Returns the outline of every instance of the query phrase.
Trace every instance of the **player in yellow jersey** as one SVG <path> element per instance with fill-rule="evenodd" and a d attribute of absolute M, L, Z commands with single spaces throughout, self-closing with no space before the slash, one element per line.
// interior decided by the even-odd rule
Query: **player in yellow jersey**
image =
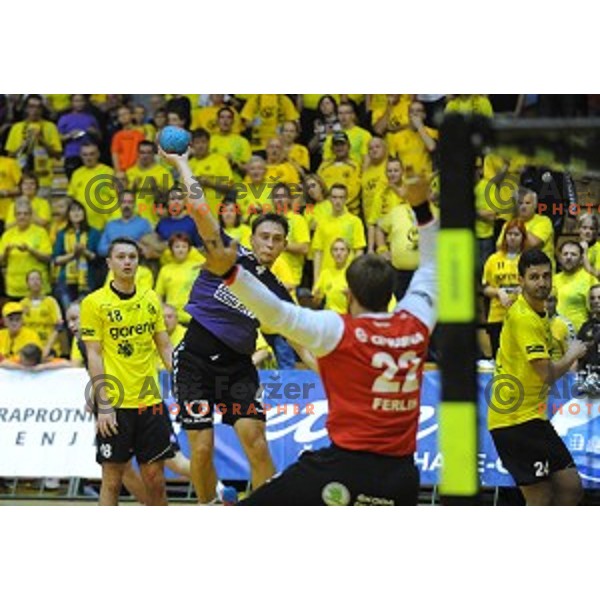
<path fill-rule="evenodd" d="M 548 388 L 568 371 L 572 364 L 586 353 L 587 345 L 578 340 L 573 341 L 563 357 L 555 362 L 551 359 L 552 338 L 544 304 L 552 289 L 552 266 L 549 258 L 539 248 L 524 251 L 519 261 L 519 281 L 522 293 L 508 311 L 502 331 L 494 376 L 489 399 L 488 424 L 494 443 L 504 466 L 512 476 L 529 505 L 577 505 L 582 497 L 582 484 L 571 455 L 547 417 Z"/>
<path fill-rule="evenodd" d="M 81 338 L 85 342 L 88 358 L 88 368 L 93 386 L 94 404 L 97 414 L 97 460 L 102 466 L 101 505 L 116 505 L 126 465 L 132 456 L 136 456 L 146 489 L 148 503 L 154 505 L 167 504 L 164 476 L 164 460 L 173 456 L 169 428 L 164 417 L 155 364 L 155 351 L 159 353 L 167 369 L 171 369 L 172 346 L 167 335 L 160 300 L 153 290 L 140 291 L 134 283 L 139 259 L 139 250 L 135 241 L 127 238 L 116 238 L 110 245 L 107 262 L 115 281 L 85 297 L 81 305 Z"/>
<path fill-rule="evenodd" d="M 87 353 L 85 343 L 81 340 L 80 317 L 81 304 L 77 301 L 72 303 L 67 310 L 65 315 L 68 327 L 73 337 L 70 354 L 70 366 L 77 368 L 88 368 Z M 166 459 L 165 464 L 170 470 L 189 479 L 189 461 L 181 452 L 172 428 L 170 413 L 165 408 L 163 415 L 171 433 L 171 442 L 175 457 Z M 140 476 L 130 461 L 126 465 L 123 475 L 123 485 L 137 501 L 143 504 L 148 504 L 145 485 Z M 166 330 L 173 347 L 180 341 L 186 330 L 184 326 L 178 325 L 175 310 L 168 305 L 163 305 L 163 311 Z M 158 354 L 156 354 L 157 370 L 161 370 L 165 367 Z"/>

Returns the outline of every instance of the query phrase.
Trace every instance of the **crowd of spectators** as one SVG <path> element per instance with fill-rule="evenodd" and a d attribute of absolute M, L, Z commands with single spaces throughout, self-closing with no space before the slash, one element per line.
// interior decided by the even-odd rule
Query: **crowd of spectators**
<path fill-rule="evenodd" d="M 181 95 L 31 95 L 0 95 L 0 300 L 5 328 L 0 333 L 0 361 L 18 361 L 23 346 L 39 345 L 42 360 L 68 356 L 71 345 L 64 322 L 67 309 L 109 279 L 104 260 L 111 240 L 124 235 L 138 240 L 144 261 L 138 273 L 138 286 L 153 286 L 184 327 L 190 320 L 183 307 L 202 261 L 201 242 L 172 170 L 157 157 L 156 141 L 165 125 L 176 125 L 192 131 L 192 170 L 204 188 L 209 206 L 229 235 L 250 248 L 252 220 L 264 211 L 280 211 L 289 222 L 288 245 L 272 269 L 302 304 L 345 312 L 345 270 L 354 257 L 368 251 L 386 256 L 396 271 L 395 297 L 402 297 L 418 264 L 418 232 L 413 212 L 403 198 L 403 181 L 416 175 L 430 179 L 432 202 L 438 197 L 437 172 L 438 128 L 445 112 L 477 113 L 488 117 L 585 116 L 599 113 L 596 96 L 512 96 L 392 94 L 370 95 L 199 94 Z M 554 182 L 551 203 L 571 203 L 578 190 L 570 177 L 555 166 L 531 165 L 517 156 L 507 159 L 490 152 L 478 160 L 475 188 L 481 307 L 481 357 L 493 359 L 504 314 L 519 290 L 515 267 L 522 249 L 539 245 L 556 263 L 556 319 L 566 319 L 578 328 L 587 318 L 587 294 L 600 272 L 600 247 L 597 217 L 585 218 L 557 248 L 564 221 L 540 213 L 539 202 L 548 200 L 548 181 Z M 505 193 L 504 181 L 515 180 L 513 208 L 499 212 L 489 195 Z"/>

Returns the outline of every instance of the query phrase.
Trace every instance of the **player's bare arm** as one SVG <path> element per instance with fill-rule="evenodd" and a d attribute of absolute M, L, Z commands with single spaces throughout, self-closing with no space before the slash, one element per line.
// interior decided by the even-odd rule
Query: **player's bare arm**
<path fill-rule="evenodd" d="M 116 434 L 118 430 L 116 413 L 106 395 L 106 387 L 103 382 L 103 377 L 105 373 L 104 365 L 102 355 L 102 346 L 101 342 L 95 341 L 85 341 L 88 357 L 88 371 L 92 380 L 95 381 L 93 393 L 93 397 L 98 404 L 98 412 L 96 426 L 98 431 L 102 436 L 107 437 Z"/>
<path fill-rule="evenodd" d="M 172 371 L 172 361 L 173 347 L 166 331 L 154 333 L 153 338 L 158 352 L 165 367 L 168 371 Z"/>
<path fill-rule="evenodd" d="M 586 343 L 580 340 L 575 340 L 570 343 L 567 351 L 563 357 L 557 361 L 552 361 L 548 359 L 539 359 L 531 361 L 532 366 L 538 375 L 546 384 L 550 385 L 559 379 L 568 372 L 571 367 L 577 360 L 585 355 L 589 347 Z"/>

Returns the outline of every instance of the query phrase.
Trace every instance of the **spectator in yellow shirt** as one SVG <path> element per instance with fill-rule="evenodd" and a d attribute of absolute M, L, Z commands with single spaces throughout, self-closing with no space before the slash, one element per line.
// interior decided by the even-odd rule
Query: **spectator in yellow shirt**
<path fill-rule="evenodd" d="M 173 347 L 174 348 L 182 341 L 188 328 L 179 323 L 177 310 L 171 305 L 166 302 L 163 306 L 163 313 L 166 329 Z M 160 369 L 164 368 L 161 361 Z"/>
<path fill-rule="evenodd" d="M 373 106 L 372 118 L 373 128 L 377 135 L 382 136 L 395 133 L 409 126 L 409 108 L 414 95 L 396 94 L 387 94 L 387 100 L 384 106 L 377 107 Z"/>
<path fill-rule="evenodd" d="M 299 203 L 293 203 L 292 191 L 289 186 L 284 183 L 279 183 L 273 189 L 273 197 L 276 211 L 287 219 L 288 231 L 285 250 L 280 255 L 278 260 L 287 264 L 292 275 L 292 284 L 294 288 L 300 285 L 302 278 L 305 260 L 310 246 L 310 235 L 307 223 L 299 211 Z M 296 197 L 301 194 L 295 192 Z"/>
<path fill-rule="evenodd" d="M 571 322 L 566 318 L 557 312 L 557 298 L 556 290 L 554 287 L 545 302 L 552 339 L 552 346 L 551 355 L 554 360 L 559 360 L 565 355 L 571 342 L 577 338 L 577 332 Z M 597 286 L 590 287 L 590 299 L 594 290 Z M 577 366 L 573 365 L 571 370 L 575 370 Z"/>
<path fill-rule="evenodd" d="M 334 262 L 333 266 L 322 270 L 320 275 L 313 288 L 313 299 L 318 305 L 325 299 L 324 309 L 333 310 L 340 314 L 346 314 L 348 311 L 348 305 L 346 273 L 351 249 L 347 241 L 342 238 L 338 238 L 332 244 L 330 250 Z"/>
<path fill-rule="evenodd" d="M 149 123 L 146 117 L 146 109 L 144 105 L 140 104 L 136 104 L 133 108 L 132 120 L 135 129 L 139 130 L 144 136 L 145 140 L 154 142 L 156 139 L 156 128 L 150 121 Z"/>
<path fill-rule="evenodd" d="M 314 252 L 313 269 L 313 281 L 318 281 L 322 269 L 333 267 L 333 259 L 329 251 L 334 240 L 342 238 L 347 241 L 352 251 L 351 259 L 361 255 L 364 251 L 366 244 L 363 224 L 360 219 L 346 210 L 346 202 L 348 195 L 348 189 L 342 184 L 334 184 L 330 190 L 330 196 L 332 207 L 332 214 L 329 219 L 325 219 L 318 223 L 313 239 L 312 246 Z"/>
<path fill-rule="evenodd" d="M 485 263 L 482 279 L 484 296 L 490 299 L 490 305 L 487 320 L 487 331 L 490 338 L 492 350 L 492 355 L 495 359 L 499 347 L 501 330 L 507 311 L 517 298 L 520 292 L 518 266 L 519 258 L 525 247 L 527 233 L 523 222 L 519 219 L 513 219 L 508 223 L 506 233 L 500 250 L 490 256 Z"/>
<path fill-rule="evenodd" d="M 233 115 L 233 121 L 232 132 L 238 134 L 242 132 L 242 122 L 240 117 L 236 110 L 225 102 L 225 94 L 209 94 L 209 106 L 196 107 L 192 109 L 192 120 L 191 129 L 194 130 L 201 128 L 206 130 L 212 135 L 219 133 L 219 127 L 218 118 L 219 112 L 222 108 L 226 108 L 230 109 Z"/>
<path fill-rule="evenodd" d="M 0 221 L 5 221 L 9 209 L 12 205 L 14 200 L 20 193 L 19 183 L 22 175 L 21 169 L 17 161 L 13 158 L 1 155 L 3 149 L 0 149 Z"/>
<path fill-rule="evenodd" d="M 52 353 L 56 357 L 61 356 L 61 344 L 59 338 L 59 334 L 63 327 L 63 321 L 59 304 L 54 297 L 44 294 L 42 288 L 43 282 L 41 272 L 35 269 L 27 273 L 27 286 L 30 293 L 20 302 L 23 309 L 23 317 L 24 325 L 37 333 L 42 345 L 42 359 L 46 360 Z"/>
<path fill-rule="evenodd" d="M 266 176 L 267 167 L 266 162 L 261 156 L 253 155 L 247 165 L 247 173 L 243 184 L 236 184 L 236 187 L 239 191 L 237 195 L 237 200 L 242 213 L 242 221 L 250 224 L 257 216 L 274 210 L 272 195 L 273 183 L 267 181 Z"/>
<path fill-rule="evenodd" d="M 136 210 L 139 215 L 149 220 L 154 227 L 159 221 L 158 207 L 163 199 L 174 184 L 173 176 L 170 171 L 156 161 L 156 147 L 154 143 L 144 139 L 138 145 L 138 158 L 137 163 L 126 171 L 127 187 L 136 193 Z"/>
<path fill-rule="evenodd" d="M 0 362 L 7 360 L 13 360 L 17 358 L 21 349 L 28 344 L 36 344 L 41 350 L 42 344 L 37 333 L 23 324 L 23 309 L 20 303 L 14 302 L 8 302 L 3 306 L 2 313 L 5 329 L 0 329 Z"/>
<path fill-rule="evenodd" d="M 217 113 L 218 132 L 211 136 L 210 145 L 210 151 L 219 154 L 227 159 L 232 169 L 235 182 L 241 182 L 246 172 L 246 166 L 252 155 L 250 144 L 247 139 L 238 134 L 233 132 L 234 114 L 233 108 L 227 107 L 223 107 Z"/>
<path fill-rule="evenodd" d="M 300 131 L 298 122 L 294 121 L 287 121 L 282 125 L 281 132 L 281 140 L 283 144 L 284 156 L 290 164 L 295 167 L 298 172 L 302 173 L 310 169 L 310 158 L 308 149 L 303 145 L 297 143 Z"/>
<path fill-rule="evenodd" d="M 332 206 L 327 196 L 327 188 L 324 182 L 319 175 L 310 173 L 304 179 L 305 203 L 304 216 L 312 236 L 320 220 L 329 218 L 332 213 Z"/>
<path fill-rule="evenodd" d="M 328 188 L 331 190 L 334 184 L 342 184 L 347 188 L 348 192 L 347 207 L 348 211 L 354 215 L 360 215 L 361 167 L 349 157 L 349 142 L 347 134 L 341 131 L 335 133 L 332 137 L 332 144 L 335 157 L 328 161 L 323 161 L 318 170 L 318 175 L 322 177 Z"/>
<path fill-rule="evenodd" d="M 233 174 L 227 159 L 218 154 L 209 152 L 210 144 L 210 133 L 204 129 L 195 129 L 192 134 L 192 148 L 193 156 L 189 162 L 193 174 L 198 180 L 204 192 L 210 209 L 213 215 L 217 218 L 219 211 L 219 205 L 230 190 L 233 182 Z"/>
<path fill-rule="evenodd" d="M 32 171 L 38 178 L 40 185 L 39 194 L 44 197 L 48 196 L 52 185 L 53 177 L 53 159 L 62 157 L 62 146 L 59 133 L 55 124 L 42 118 L 43 108 L 43 98 L 36 94 L 28 95 L 25 108 L 26 116 L 24 121 L 16 123 L 11 127 L 5 147 L 10 156 L 16 157 L 22 168 Z"/>
<path fill-rule="evenodd" d="M 68 212 L 70 204 L 70 199 L 65 196 L 59 196 L 51 199 L 51 219 L 48 231 L 49 231 L 49 235 L 52 246 L 54 246 L 59 232 L 66 227 L 68 220 Z"/>
<path fill-rule="evenodd" d="M 98 231 L 102 231 L 109 220 L 119 217 L 118 194 L 119 188 L 113 168 L 99 162 L 100 154 L 98 145 L 90 142 L 83 145 L 80 152 L 83 165 L 75 170 L 72 176 L 67 190 L 67 194 L 82 204 L 85 208 L 89 225 Z"/>
<path fill-rule="evenodd" d="M 341 102 L 338 107 L 338 116 L 341 130 L 345 132 L 348 137 L 350 146 L 350 158 L 359 165 L 363 165 L 363 160 L 367 156 L 369 143 L 372 137 L 370 132 L 356 124 L 357 115 L 353 103 L 349 102 Z M 332 140 L 333 132 L 327 136 L 323 146 L 323 160 L 330 160 L 334 155 L 332 145 Z"/>
<path fill-rule="evenodd" d="M 586 271 L 591 274 L 596 278 L 600 278 L 600 243 L 598 240 L 599 229 L 598 216 L 596 213 L 588 213 L 582 215 L 579 219 L 579 243 L 584 251 L 582 259 L 583 265 Z"/>
<path fill-rule="evenodd" d="M 391 209 L 392 210 L 377 222 L 376 239 L 376 252 L 390 261 L 395 272 L 394 295 L 398 301 L 403 297 L 419 264 L 419 235 L 416 217 L 410 205 L 406 201 L 402 201 Z"/>
<path fill-rule="evenodd" d="M 47 199 L 38 196 L 38 181 L 34 174 L 24 173 L 20 184 L 21 196 L 27 199 L 30 203 L 33 212 L 32 223 L 48 229 L 50 223 L 51 215 L 50 205 Z M 15 212 L 15 207 L 13 203 L 9 208 L 6 218 L 6 227 L 7 229 L 16 225 Z"/>
<path fill-rule="evenodd" d="M 268 182 L 273 184 L 284 183 L 293 187 L 296 192 L 300 188 L 300 173 L 291 163 L 286 160 L 283 142 L 280 138 L 275 137 L 268 140 L 266 148 L 266 178 Z"/>
<path fill-rule="evenodd" d="M 361 182 L 362 188 L 362 212 L 363 218 L 368 224 L 368 218 L 371 214 L 376 201 L 375 198 L 383 192 L 387 186 L 387 178 L 386 174 L 387 166 L 387 146 L 384 140 L 379 137 L 373 137 L 368 144 L 368 154 L 365 161 L 363 169 Z M 369 251 L 373 251 L 374 241 L 374 225 L 368 225 L 368 245 Z"/>
<path fill-rule="evenodd" d="M 388 135 L 389 149 L 390 155 L 397 156 L 401 161 L 408 176 L 420 175 L 429 176 L 432 172 L 432 157 L 437 147 L 438 131 L 425 126 L 426 111 L 424 105 L 417 101 L 411 103 L 409 111 L 409 127 Z"/>
<path fill-rule="evenodd" d="M 400 160 L 396 158 L 389 158 L 386 165 L 386 174 L 387 184 L 383 190 L 379 189 L 375 194 L 370 208 L 370 212 L 366 212 L 366 221 L 369 227 L 375 226 L 379 220 L 389 213 L 395 206 L 404 201 L 404 196 L 403 177 L 404 173 L 402 164 Z M 369 246 L 368 251 L 373 251 L 374 247 Z"/>
<path fill-rule="evenodd" d="M 554 231 L 550 218 L 537 212 L 538 199 L 536 193 L 528 188 L 521 187 L 515 192 L 517 212 L 516 216 L 524 220 L 527 233 L 526 249 L 533 248 L 539 248 L 550 258 L 554 272 L 556 269 L 555 264 Z M 500 247 L 506 230 L 506 222 L 498 236 L 497 247 Z"/>
<path fill-rule="evenodd" d="M 194 282 L 199 274 L 201 263 L 190 258 L 191 242 L 189 237 L 184 233 L 176 233 L 169 238 L 169 247 L 173 256 L 173 261 L 161 267 L 156 281 L 155 290 L 160 299 L 175 308 L 180 322 L 187 325 L 190 321 L 191 317 L 184 309 Z"/>
<path fill-rule="evenodd" d="M 15 202 L 16 226 L 6 231 L 0 239 L 0 262 L 6 266 L 5 276 L 6 292 L 9 297 L 21 300 L 27 293 L 26 276 L 29 271 L 37 268 L 43 274 L 43 287 L 45 294 L 50 292 L 48 266 L 51 260 L 52 248 L 48 234 L 45 229 L 32 223 L 32 209 L 28 199 L 22 198 Z"/>
<path fill-rule="evenodd" d="M 251 228 L 242 222 L 242 216 L 240 207 L 234 199 L 225 199 L 220 207 L 219 214 L 219 223 L 222 229 L 226 232 L 229 237 L 236 240 L 247 249 L 251 250 Z"/>
<path fill-rule="evenodd" d="M 447 102 L 445 110 L 446 113 L 455 112 L 466 114 L 477 114 L 491 118 L 494 116 L 492 105 L 486 95 L 478 94 L 471 95 L 468 94 L 464 95 L 456 95 Z"/>
<path fill-rule="evenodd" d="M 558 254 L 562 271 L 553 278 L 553 284 L 556 289 L 558 302 L 557 307 L 558 313 L 572 322 L 578 332 L 582 325 L 588 318 L 588 297 L 589 289 L 597 283 L 597 279 L 583 268 L 582 259 L 583 250 L 577 242 L 567 240 L 561 244 L 558 250 Z"/>
<path fill-rule="evenodd" d="M 299 114 L 291 100 L 285 94 L 252 94 L 245 105 L 240 115 L 243 121 L 244 126 L 251 129 L 251 144 L 254 152 L 265 150 L 267 141 L 277 134 L 277 128 L 286 121 L 295 121 L 299 119 Z"/>

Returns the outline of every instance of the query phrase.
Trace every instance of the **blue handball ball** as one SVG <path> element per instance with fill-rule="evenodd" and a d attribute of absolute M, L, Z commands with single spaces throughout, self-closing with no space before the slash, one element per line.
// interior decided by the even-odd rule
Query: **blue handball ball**
<path fill-rule="evenodd" d="M 191 141 L 191 136 L 189 132 L 181 128 L 174 126 L 167 126 L 160 132 L 159 145 L 166 153 L 173 154 L 183 155 L 187 150 Z"/>

